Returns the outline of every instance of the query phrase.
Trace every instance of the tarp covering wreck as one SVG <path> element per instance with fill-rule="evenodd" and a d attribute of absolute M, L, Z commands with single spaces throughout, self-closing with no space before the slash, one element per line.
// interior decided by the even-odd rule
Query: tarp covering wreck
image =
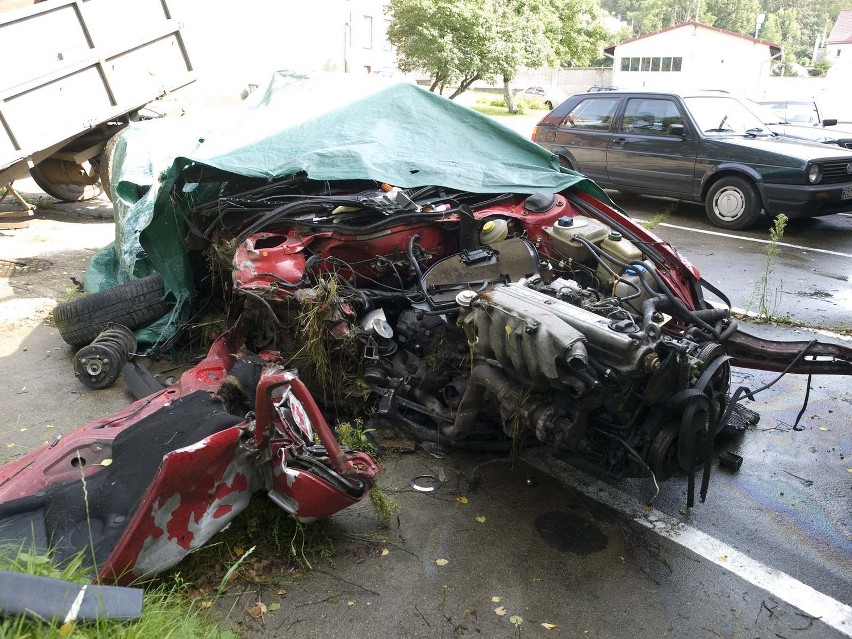
<path fill-rule="evenodd" d="M 436 185 L 477 193 L 518 193 L 559 192 L 576 187 L 608 202 L 609 198 L 591 181 L 560 167 L 556 156 L 493 120 L 411 84 L 403 83 L 378 88 L 350 78 L 314 79 L 278 71 L 265 87 L 255 92 L 239 107 L 213 123 L 209 119 L 189 117 L 138 123 L 125 131 L 117 144 L 111 181 L 116 211 L 116 243 L 96 256 L 86 274 L 86 292 L 93 292 L 155 271 L 161 274 L 178 304 L 168 323 L 140 333 L 142 340 L 152 342 L 171 333 L 184 316 L 185 302 L 194 294 L 185 238 L 185 215 L 190 208 L 217 198 L 228 174 L 271 180 L 302 171 L 311 180 L 372 180 L 404 188 Z M 192 176 L 218 171 L 221 177 L 201 184 L 186 177 L 192 169 Z"/>

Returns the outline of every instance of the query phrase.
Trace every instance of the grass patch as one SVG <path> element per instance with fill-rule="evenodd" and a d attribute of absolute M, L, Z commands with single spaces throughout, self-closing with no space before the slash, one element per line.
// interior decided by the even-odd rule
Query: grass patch
<path fill-rule="evenodd" d="M 667 220 L 677 209 L 677 204 L 673 203 L 666 209 L 657 214 L 650 220 L 644 223 L 643 226 L 645 229 L 652 230 L 657 226 Z"/>
<path fill-rule="evenodd" d="M 0 637 L 17 637 L 23 639 L 53 639 L 65 635 L 81 639 L 147 639 L 153 637 L 171 637 L 185 639 L 233 639 L 237 636 L 230 632 L 221 630 L 211 623 L 188 596 L 185 583 L 177 577 L 146 589 L 144 596 L 142 617 L 135 621 L 120 621 L 78 622 L 73 626 L 60 630 L 63 620 L 30 619 L 25 617 L 0 617 Z M 91 583 L 91 575 L 82 567 L 85 556 L 82 552 L 63 565 L 58 565 L 51 556 L 17 549 L 0 551 L 0 570 L 50 577 L 82 584 Z"/>
<path fill-rule="evenodd" d="M 508 111 L 505 106 L 499 107 L 475 104 L 470 108 L 484 115 L 491 117 L 517 117 L 527 115 L 520 111 L 513 114 Z"/>

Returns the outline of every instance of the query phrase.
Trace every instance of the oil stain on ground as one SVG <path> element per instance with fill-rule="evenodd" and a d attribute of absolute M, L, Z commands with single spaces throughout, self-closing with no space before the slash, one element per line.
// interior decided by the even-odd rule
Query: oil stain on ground
<path fill-rule="evenodd" d="M 562 511 L 552 511 L 539 516 L 535 521 L 535 527 L 542 540 L 557 551 L 584 556 L 607 549 L 608 543 L 608 538 L 595 524 L 573 513 Z"/>

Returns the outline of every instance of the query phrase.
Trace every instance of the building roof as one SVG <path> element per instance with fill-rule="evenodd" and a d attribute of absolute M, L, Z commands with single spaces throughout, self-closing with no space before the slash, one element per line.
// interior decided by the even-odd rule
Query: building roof
<path fill-rule="evenodd" d="M 852 43 L 852 9 L 843 9 L 840 14 L 831 31 L 826 42 L 828 44 L 848 44 Z"/>
<path fill-rule="evenodd" d="M 615 47 L 655 36 L 660 34 L 687 26 L 691 26 L 746 40 L 754 43 L 768 46 L 772 56 L 779 54 L 782 50 L 781 46 L 766 40 L 754 38 L 750 36 L 708 25 L 695 21 L 687 21 L 664 29 L 635 37 L 624 41 L 619 45 L 612 45 L 604 48 L 605 54 L 614 55 Z"/>

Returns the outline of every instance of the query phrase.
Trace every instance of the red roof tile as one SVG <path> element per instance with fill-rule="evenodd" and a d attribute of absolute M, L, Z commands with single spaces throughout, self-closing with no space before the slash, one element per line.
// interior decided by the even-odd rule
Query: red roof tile
<path fill-rule="evenodd" d="M 664 29 L 625 40 L 619 45 L 612 45 L 604 48 L 604 52 L 613 55 L 615 47 L 625 44 L 633 42 L 686 26 L 693 26 L 739 38 L 759 44 L 768 45 L 772 54 L 775 55 L 781 52 L 781 46 L 766 40 L 753 38 L 753 37 L 694 21 L 687 21 Z"/>
<path fill-rule="evenodd" d="M 852 43 L 852 9 L 844 9 L 841 12 L 827 40 L 827 44 L 847 44 Z"/>

